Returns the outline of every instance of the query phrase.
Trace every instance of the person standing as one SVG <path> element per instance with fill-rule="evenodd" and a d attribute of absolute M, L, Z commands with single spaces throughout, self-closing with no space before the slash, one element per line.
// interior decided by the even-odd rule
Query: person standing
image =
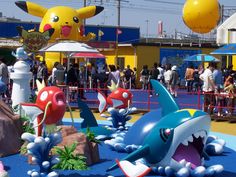
<path fill-rule="evenodd" d="M 179 79 L 179 75 L 177 71 L 177 66 L 173 65 L 175 66 L 172 66 L 171 70 L 170 81 L 170 92 L 173 97 L 177 97 L 177 87 Z"/>
<path fill-rule="evenodd" d="M 193 91 L 193 87 L 194 77 L 194 66 L 192 65 L 190 65 L 186 70 L 185 74 L 185 78 L 187 87 L 187 92 L 190 93 Z"/>
<path fill-rule="evenodd" d="M 79 88 L 80 84 L 79 83 L 79 67 L 78 63 L 74 63 L 69 70 L 67 74 L 67 84 L 69 87 L 69 89 L 71 93 L 71 99 L 74 100 L 75 98 L 76 93 L 79 93 L 83 91 L 83 90 L 81 91 L 80 89 L 82 88 Z"/>
<path fill-rule="evenodd" d="M 9 79 L 9 74 L 7 66 L 4 62 L 4 57 L 0 57 L 0 80 L 6 85 L 6 89 L 5 93 L 7 98 L 10 98 L 10 94 L 8 89 Z M 4 93 L 3 96 L 5 96 Z"/>
<path fill-rule="evenodd" d="M 143 90 L 147 90 L 148 88 L 148 82 L 149 74 L 148 65 L 143 65 L 143 67 L 140 73 L 141 77 L 140 75 L 140 81 L 142 84 L 142 88 Z"/>
<path fill-rule="evenodd" d="M 154 63 L 152 69 L 150 70 L 149 79 L 157 80 L 158 79 L 159 71 L 157 68 L 157 63 Z M 152 96 L 152 88 L 153 90 L 152 84 L 150 84 L 150 88 L 151 92 L 150 90 L 150 96 Z"/>
<path fill-rule="evenodd" d="M 200 78 L 203 82 L 203 88 L 202 88 L 204 95 L 204 111 L 210 114 L 213 114 L 213 111 L 215 103 L 215 97 L 214 93 L 216 89 L 215 83 L 213 77 L 214 64 L 210 62 L 208 67 L 204 72 L 204 73 L 200 75 Z"/>
<path fill-rule="evenodd" d="M 134 73 L 134 72 L 130 67 L 130 65 L 127 65 L 127 67 L 124 72 L 124 75 L 126 77 L 124 77 L 126 85 L 125 83 L 126 86 L 124 87 L 127 89 L 131 88 L 131 78 Z"/>
<path fill-rule="evenodd" d="M 37 74 L 37 78 L 41 83 L 43 79 L 44 80 L 45 84 L 47 79 L 48 73 L 48 71 L 46 66 L 45 61 L 41 61 L 38 67 Z"/>
<path fill-rule="evenodd" d="M 164 73 L 164 77 L 165 85 L 168 91 L 170 91 L 170 83 L 171 69 L 171 64 L 167 64 L 169 65 L 166 65 L 166 69 Z"/>
<path fill-rule="evenodd" d="M 157 78 L 160 83 L 164 84 L 164 69 L 163 69 L 161 64 L 160 63 L 157 69 L 159 70 L 158 78 Z"/>

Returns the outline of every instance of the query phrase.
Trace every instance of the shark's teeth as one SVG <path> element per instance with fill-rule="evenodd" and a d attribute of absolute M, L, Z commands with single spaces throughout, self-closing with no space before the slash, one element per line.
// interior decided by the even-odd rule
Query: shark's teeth
<path fill-rule="evenodd" d="M 178 162 L 180 163 L 182 167 L 186 167 L 185 166 L 187 162 L 185 159 L 183 159 L 180 161 Z"/>
<path fill-rule="evenodd" d="M 200 132 L 195 132 L 197 133 L 194 133 L 195 138 L 199 138 L 200 134 Z"/>
<path fill-rule="evenodd" d="M 191 136 L 189 136 L 187 140 L 189 141 L 187 142 L 193 142 L 193 137 Z"/>
<path fill-rule="evenodd" d="M 187 139 L 183 141 L 182 144 L 186 146 L 188 146 L 188 140 Z"/>
<path fill-rule="evenodd" d="M 201 137 L 203 140 L 204 142 L 206 138 L 206 136 L 207 136 L 205 131 L 199 131 L 195 133 L 191 136 L 190 136 L 183 141 L 182 143 L 184 146 L 188 146 L 188 144 L 193 142 L 195 136 L 195 138 L 197 138 Z"/>
<path fill-rule="evenodd" d="M 190 142 L 193 142 L 193 138 L 194 137 L 190 136 L 182 142 L 183 145 L 188 146 L 189 141 Z"/>
<path fill-rule="evenodd" d="M 201 138 L 205 139 L 206 137 L 206 132 L 204 131 L 199 131 L 195 133 L 194 132 L 194 137 L 197 138 L 201 137 Z"/>

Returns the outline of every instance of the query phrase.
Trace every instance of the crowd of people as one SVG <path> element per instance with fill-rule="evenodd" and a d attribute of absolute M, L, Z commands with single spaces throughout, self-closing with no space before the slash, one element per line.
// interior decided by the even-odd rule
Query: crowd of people
<path fill-rule="evenodd" d="M 154 63 L 151 69 L 149 70 L 147 65 L 144 65 L 140 73 L 140 81 L 142 84 L 142 89 L 146 90 L 148 89 L 152 90 L 152 87 L 150 83 L 150 79 L 158 80 L 160 82 L 167 88 L 174 97 L 177 97 L 177 90 L 178 86 L 180 83 L 180 79 L 179 74 L 177 71 L 178 69 L 176 65 L 166 64 L 168 65 L 163 66 L 160 64 Z M 153 95 L 151 91 L 150 96 L 152 96 Z"/>
<path fill-rule="evenodd" d="M 230 117 L 233 115 L 235 98 L 235 87 L 234 80 L 236 79 L 235 74 L 233 70 L 233 66 L 229 66 L 228 68 L 219 69 L 217 66 L 217 63 L 209 63 L 208 67 L 205 70 L 202 65 L 195 69 L 191 64 L 186 70 L 185 76 L 187 88 L 188 93 L 192 93 L 195 91 L 200 90 L 204 95 L 204 101 L 203 110 L 211 114 L 217 113 L 217 116 L 226 116 Z"/>
<path fill-rule="evenodd" d="M 163 66 L 160 64 L 154 63 L 152 67 L 149 70 L 148 65 L 144 65 L 139 75 L 136 68 L 131 69 L 129 64 L 122 71 L 119 66 L 111 65 L 106 65 L 99 67 L 92 63 L 90 66 L 80 66 L 78 63 L 70 64 L 68 71 L 65 65 L 61 65 L 59 62 L 55 62 L 51 73 L 49 73 L 45 62 L 43 61 L 35 64 L 31 68 L 31 72 L 33 73 L 32 88 L 35 88 L 35 81 L 37 80 L 41 81 L 44 80 L 47 85 L 69 85 L 72 99 L 77 99 L 77 96 L 82 99 L 86 99 L 84 95 L 84 89 L 90 88 L 91 89 L 95 88 L 96 89 L 104 90 L 104 94 L 107 95 L 107 86 L 113 82 L 123 88 L 130 89 L 134 89 L 138 88 L 137 84 L 141 84 L 143 90 L 150 90 L 150 96 L 153 96 L 152 87 L 150 83 L 150 79 L 157 80 L 162 83 L 173 96 L 173 97 L 177 97 L 177 90 L 181 84 L 181 80 L 179 70 L 176 65 L 167 64 Z M 216 63 L 209 63 L 209 66 L 205 70 L 202 64 L 195 67 L 191 63 L 186 69 L 184 78 L 186 90 L 188 94 L 199 93 L 204 93 L 204 104 L 203 108 L 205 112 L 212 114 L 216 111 L 218 116 L 232 116 L 234 110 L 235 94 L 235 86 L 234 82 L 236 78 L 236 74 L 233 70 L 233 66 L 229 66 L 228 68 L 219 69 Z M 10 82 L 9 73 L 7 66 L 4 62 L 4 58 L 0 56 L 0 85 L 9 85 Z M 5 89 L 1 96 L 2 97 L 10 98 L 10 87 L 4 87 L 0 87 Z"/>

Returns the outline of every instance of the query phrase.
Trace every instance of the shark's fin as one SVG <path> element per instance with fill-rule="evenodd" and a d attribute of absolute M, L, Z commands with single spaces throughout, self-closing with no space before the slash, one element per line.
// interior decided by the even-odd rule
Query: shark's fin
<path fill-rule="evenodd" d="M 78 106 L 80 110 L 80 118 L 84 119 L 83 120 L 83 122 L 81 124 L 81 128 L 93 127 L 97 127 L 98 125 L 96 119 L 86 103 L 84 102 L 78 97 Z"/>
<path fill-rule="evenodd" d="M 149 154 L 150 150 L 149 151 L 149 147 L 150 146 L 146 145 L 141 147 L 140 148 L 133 152 L 129 154 L 129 155 L 122 159 L 123 160 L 124 160 L 128 161 L 133 162 L 139 159 L 144 157 Z M 116 169 L 119 166 L 116 164 L 114 165 L 108 169 L 106 170 L 109 171 Z"/>
<path fill-rule="evenodd" d="M 116 160 L 116 162 L 121 169 L 123 173 L 124 173 L 126 177 L 143 177 L 147 175 L 151 170 L 151 168 L 145 165 L 140 163 L 135 165 L 134 166 L 131 162 L 124 160 L 120 161 Z"/>
<path fill-rule="evenodd" d="M 161 83 L 156 80 L 151 79 L 151 81 L 150 81 L 156 94 L 158 94 L 158 102 L 160 103 L 162 110 L 162 117 L 172 112 L 174 112 L 178 110 L 179 110 L 179 106 L 177 104 L 174 99 L 169 92 Z"/>

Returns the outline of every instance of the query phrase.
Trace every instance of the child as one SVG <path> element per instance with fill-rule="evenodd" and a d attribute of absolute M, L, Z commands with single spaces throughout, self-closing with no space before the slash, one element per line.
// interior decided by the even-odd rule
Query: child
<path fill-rule="evenodd" d="M 225 86 L 224 90 L 227 94 L 226 100 L 227 104 L 228 112 L 227 117 L 228 117 L 232 116 L 233 112 L 234 104 L 234 87 L 233 80 L 232 76 L 229 80 L 228 78 L 228 84 L 226 85 Z"/>

